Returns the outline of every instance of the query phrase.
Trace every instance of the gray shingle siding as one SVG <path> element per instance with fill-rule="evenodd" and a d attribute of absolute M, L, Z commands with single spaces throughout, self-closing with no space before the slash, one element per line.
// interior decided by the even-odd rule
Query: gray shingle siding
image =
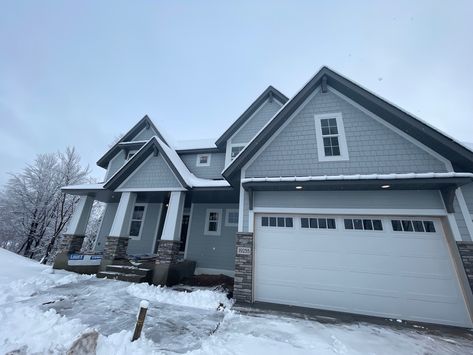
<path fill-rule="evenodd" d="M 330 91 L 326 93 L 317 93 L 301 110 L 294 118 L 265 149 L 248 168 L 246 172 L 246 177 L 328 175 L 349 174 L 391 173 L 426 172 L 446 172 L 445 164 L 352 105 Z M 349 156 L 349 161 L 318 162 L 314 114 L 318 114 L 342 112 Z"/>
<path fill-rule="evenodd" d="M 122 184 L 119 188 L 179 188 L 183 186 L 181 185 L 160 153 L 158 156 L 152 156 L 139 167 L 135 171 L 130 179 Z"/>
<path fill-rule="evenodd" d="M 155 135 L 156 135 L 156 133 L 150 126 L 147 130 L 146 127 L 144 130 L 140 132 L 134 137 L 129 141 L 137 141 L 148 140 Z"/>
<path fill-rule="evenodd" d="M 125 153 L 121 150 L 120 152 L 116 154 L 114 158 L 111 159 L 108 165 L 107 172 L 106 171 L 105 181 L 106 181 L 117 171 L 121 168 L 126 161 L 125 157 Z"/>
<path fill-rule="evenodd" d="M 242 127 L 231 139 L 231 143 L 248 143 L 256 134 L 274 115 L 282 106 L 280 103 L 275 100 L 271 101 L 273 102 L 266 101 L 261 107 Z"/>
<path fill-rule="evenodd" d="M 221 173 L 224 168 L 225 160 L 225 153 L 208 153 L 211 155 L 210 166 L 196 166 L 196 162 L 198 154 L 193 153 L 191 154 L 181 154 L 180 156 L 182 160 L 189 170 L 197 176 L 202 178 L 213 179 L 223 179 Z"/>
<path fill-rule="evenodd" d="M 235 242 L 237 227 L 231 227 L 225 226 L 225 217 L 227 209 L 238 209 L 238 204 L 193 204 L 190 225 L 190 230 L 187 245 L 187 253 L 186 258 L 197 262 L 197 268 L 203 268 L 220 269 L 234 271 L 235 253 Z M 223 214 L 222 219 L 221 235 L 215 236 L 204 235 L 206 212 L 207 209 L 222 209 Z"/>

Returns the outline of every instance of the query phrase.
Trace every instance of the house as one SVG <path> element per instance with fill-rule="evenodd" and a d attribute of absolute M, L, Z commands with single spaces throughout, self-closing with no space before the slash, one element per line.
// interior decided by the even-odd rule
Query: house
<path fill-rule="evenodd" d="M 234 275 L 234 295 L 238 302 L 265 302 L 466 327 L 472 327 L 473 311 L 473 243 L 473 151 L 431 126 L 324 66 L 293 98 L 289 99 L 273 87 L 268 87 L 215 142 L 190 142 L 172 145 L 147 116 L 143 118 L 96 163 L 107 170 L 104 183 L 64 187 L 65 192 L 81 196 L 63 243 L 63 249 L 70 253 L 80 249 L 92 203 L 95 199 L 107 203 L 95 250 L 103 253 L 102 267 L 128 255 L 156 254 L 156 263 L 161 277 L 180 260 L 195 261 L 195 273 Z"/>

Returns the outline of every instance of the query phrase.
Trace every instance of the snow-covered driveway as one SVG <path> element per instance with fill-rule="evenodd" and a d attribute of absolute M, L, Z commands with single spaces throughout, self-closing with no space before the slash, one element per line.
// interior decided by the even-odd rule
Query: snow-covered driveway
<path fill-rule="evenodd" d="M 229 309 L 231 305 L 223 293 L 205 290 L 186 293 L 142 284 L 138 285 L 63 272 L 51 273 L 51 269 L 0 249 L 0 354 L 19 349 L 22 354 L 64 354 L 76 338 L 90 328 L 96 328 L 100 333 L 97 349 L 97 354 L 159 354 L 163 353 L 216 354 L 439 354 L 473 354 L 472 336 L 455 337 L 451 335 L 436 335 L 420 330 L 376 325 L 363 323 L 345 324 L 324 324 L 314 321 L 284 317 L 276 314 L 242 315 Z M 150 300 L 150 306 L 144 329 L 144 336 L 133 344 L 130 340 L 140 299 Z M 220 303 L 224 303 L 228 308 L 222 312 L 215 310 Z"/>

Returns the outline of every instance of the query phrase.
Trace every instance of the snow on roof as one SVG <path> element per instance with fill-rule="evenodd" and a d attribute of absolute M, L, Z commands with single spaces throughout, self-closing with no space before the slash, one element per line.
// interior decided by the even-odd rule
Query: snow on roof
<path fill-rule="evenodd" d="M 103 189 L 103 187 L 104 183 L 98 183 L 94 184 L 86 184 L 74 185 L 70 185 L 62 187 L 63 190 L 92 190 Z"/>
<path fill-rule="evenodd" d="M 214 180 L 201 178 L 197 177 L 192 173 L 188 169 L 174 149 L 171 148 L 165 144 L 156 136 L 152 137 L 157 140 L 161 147 L 172 163 L 181 175 L 184 180 L 189 187 L 227 187 L 231 185 L 225 180 Z"/>
<path fill-rule="evenodd" d="M 253 182 L 294 182 L 317 181 L 349 180 L 384 180 L 407 179 L 434 178 L 443 178 L 462 177 L 473 178 L 473 173 L 459 173 L 455 172 L 439 173 L 429 172 L 431 173 L 405 173 L 399 174 L 395 173 L 387 174 L 368 174 L 364 175 L 360 174 L 348 175 L 335 175 L 329 176 L 325 175 L 321 176 L 306 176 L 300 177 L 296 176 L 292 177 L 276 177 L 254 178 L 246 178 L 242 179 L 242 183 Z"/>
<path fill-rule="evenodd" d="M 177 140 L 173 145 L 175 150 L 182 150 L 203 149 L 209 149 L 216 148 L 215 141 L 217 140 L 213 138 L 207 138 L 205 139 L 181 140 Z"/>

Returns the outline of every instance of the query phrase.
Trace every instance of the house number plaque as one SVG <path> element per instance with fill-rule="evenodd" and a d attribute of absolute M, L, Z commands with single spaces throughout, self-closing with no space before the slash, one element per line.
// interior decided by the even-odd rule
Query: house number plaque
<path fill-rule="evenodd" d="M 238 247 L 237 250 L 237 254 L 240 255 L 250 255 L 251 253 L 251 248 L 247 247 Z"/>

